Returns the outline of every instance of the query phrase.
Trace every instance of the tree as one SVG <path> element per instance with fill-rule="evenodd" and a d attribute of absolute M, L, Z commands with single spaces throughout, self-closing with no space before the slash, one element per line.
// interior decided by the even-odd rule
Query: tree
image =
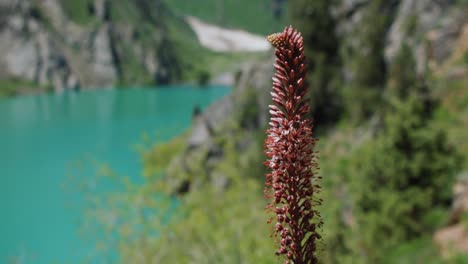
<path fill-rule="evenodd" d="M 338 89 L 340 69 L 339 46 L 338 38 L 335 33 L 336 22 L 329 11 L 334 1 L 324 0 L 316 0 L 312 1 L 304 0 L 288 0 L 290 16 L 296 28 L 303 33 L 305 50 L 309 71 L 308 81 L 311 88 L 309 91 L 309 95 L 311 103 L 311 114 L 316 124 L 329 124 L 335 122 L 339 117 L 341 110 L 341 98 Z"/>
<path fill-rule="evenodd" d="M 414 87 L 417 83 L 416 62 L 411 49 L 409 45 L 404 42 L 401 47 L 399 52 L 392 63 L 389 70 L 389 74 L 388 89 L 391 95 L 395 96 L 399 98 L 405 98 L 409 95 L 410 87 Z"/>
<path fill-rule="evenodd" d="M 387 76 L 387 68 L 384 57 L 384 50 L 387 30 L 391 23 L 394 12 L 396 8 L 395 1 L 381 0 L 375 0 L 369 2 L 368 6 L 363 10 L 363 16 L 356 28 L 355 36 L 350 36 L 346 48 L 349 52 L 347 62 L 350 66 L 352 74 L 352 79 L 350 84 L 346 91 L 348 109 L 352 114 L 353 118 L 358 120 L 363 120 L 371 116 L 378 108 L 381 102 Z"/>
<path fill-rule="evenodd" d="M 404 100 L 396 100 L 391 103 L 392 111 L 387 113 L 384 123 L 384 130 L 376 137 L 356 152 L 351 166 L 352 172 L 349 184 L 354 204 L 357 226 L 352 235 L 345 239 L 353 241 L 351 251 L 362 259 L 366 263 L 380 263 L 389 250 L 405 242 L 419 237 L 426 232 L 434 230 L 435 226 L 430 220 L 435 212 L 449 206 L 451 197 L 450 187 L 455 175 L 461 164 L 460 157 L 453 147 L 448 144 L 444 131 L 436 128 L 431 125 L 434 102 L 423 93 L 424 89 L 420 88 Z"/>

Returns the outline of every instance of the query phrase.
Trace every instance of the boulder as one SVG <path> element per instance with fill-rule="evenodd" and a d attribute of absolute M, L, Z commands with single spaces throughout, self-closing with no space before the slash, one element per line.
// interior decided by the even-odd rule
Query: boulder
<path fill-rule="evenodd" d="M 462 215 L 468 215 L 468 173 L 465 173 L 456 183 L 453 188 L 454 198 L 447 226 L 435 232 L 433 239 L 435 243 L 438 247 L 443 257 L 448 258 L 458 254 L 468 254 L 468 227 L 467 223 L 468 219 L 463 219 Z"/>
<path fill-rule="evenodd" d="M 440 251 L 442 256 L 447 259 L 448 259 L 459 254 L 464 254 L 468 253 L 468 230 L 465 225 L 458 224 L 441 229 L 437 231 L 434 235 L 434 240 Z"/>

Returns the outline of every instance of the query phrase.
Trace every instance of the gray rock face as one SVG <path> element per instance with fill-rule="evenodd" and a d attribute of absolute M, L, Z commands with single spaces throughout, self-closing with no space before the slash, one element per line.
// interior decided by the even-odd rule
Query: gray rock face
<path fill-rule="evenodd" d="M 187 141 L 187 144 L 189 148 L 197 147 L 204 143 L 208 142 L 211 139 L 212 135 L 210 127 L 210 125 L 203 116 L 195 116 L 193 119 L 193 129 L 191 134 Z"/>
<path fill-rule="evenodd" d="M 271 78 L 273 75 L 273 60 L 270 59 L 266 61 L 252 64 L 246 64 L 239 73 L 233 92 L 228 96 L 212 105 L 202 114 L 194 118 L 192 131 L 187 140 L 187 146 L 185 150 L 172 160 L 168 168 L 167 175 L 175 193 L 184 193 L 179 190 L 189 189 L 182 187 L 188 184 L 192 188 L 196 188 L 197 182 L 203 180 L 192 176 L 194 168 L 201 166 L 204 169 L 210 183 L 215 187 L 219 189 L 224 189 L 228 187 L 229 183 L 228 177 L 216 169 L 218 163 L 225 158 L 223 146 L 218 143 L 220 138 L 225 138 L 227 134 L 234 137 L 227 139 L 233 141 L 236 147 L 239 152 L 245 151 L 250 145 L 254 143 L 253 135 L 257 131 L 250 129 L 246 136 L 239 140 L 235 139 L 234 135 L 239 132 L 231 125 L 236 115 L 245 110 L 246 107 L 254 107 L 262 110 L 254 116 L 256 127 L 262 127 L 266 125 L 268 116 L 266 111 L 262 109 L 267 109 L 270 102 Z M 250 96 L 255 97 L 254 101 L 247 100 Z"/>
<path fill-rule="evenodd" d="M 72 71 L 70 59 L 67 55 L 67 47 L 60 38 L 60 32 L 67 32 L 68 23 L 57 1 L 53 0 L 41 1 L 41 5 L 33 6 L 31 1 L 22 1 L 14 6 L 11 2 L 9 7 L 0 7 L 3 8 L 9 8 L 7 23 L 0 28 L 0 52 L 7 55 L 0 57 L 0 64 L 5 65 L 3 75 L 7 78 L 14 78 L 25 79 L 36 83 L 40 85 L 52 85 L 55 91 L 61 91 L 68 88 L 70 83 L 76 86 L 77 81 L 71 83 L 72 76 L 77 76 Z M 41 14 L 46 15 L 52 25 L 57 25 L 57 31 L 55 36 L 43 21 L 38 17 L 31 15 L 33 8 L 39 8 L 43 10 Z"/>
<path fill-rule="evenodd" d="M 119 3 L 107 0 L 95 0 L 89 15 L 89 22 L 77 23 L 63 10 L 60 0 L 0 0 L 0 54 L 5 54 L 0 57 L 0 76 L 4 78 L 28 80 L 39 85 L 52 86 L 56 92 L 68 89 L 102 87 L 114 86 L 123 77 L 125 65 L 137 63 L 139 68 L 134 70 L 141 76 L 152 76 L 163 70 L 169 71 L 160 67 L 159 56 L 161 33 L 156 29 L 152 32 L 145 32 L 145 38 L 136 38 L 137 25 L 124 21 L 113 21 L 108 17 L 110 5 Z M 135 12 L 146 12 L 145 8 L 155 8 L 154 4 L 142 0 L 131 4 Z M 145 77 L 134 80 L 130 78 L 129 82 L 147 81 L 151 77 Z M 173 54 L 165 55 L 166 60 L 171 61 Z"/>
<path fill-rule="evenodd" d="M 117 74 L 111 52 L 111 45 L 109 37 L 109 30 L 108 25 L 104 25 L 99 28 L 93 40 L 93 47 L 91 56 L 92 60 L 91 62 L 93 67 L 95 77 L 93 81 L 92 85 L 99 87 L 111 85 L 117 80 Z"/>
<path fill-rule="evenodd" d="M 61 90 L 66 86 L 65 81 L 70 73 L 66 60 L 50 34 L 36 18 L 28 16 L 27 12 L 31 6 L 23 2 L 12 8 L 19 8 L 19 12 L 12 12 L 6 19 L 7 23 L 0 27 L 0 53 L 5 55 L 0 58 L 0 64 L 4 65 L 2 75 L 6 78 L 17 78 L 29 80 L 37 83 L 41 85 L 52 84 L 56 90 Z"/>
<path fill-rule="evenodd" d="M 453 45 L 462 28 L 463 24 L 467 23 L 468 17 L 462 10 L 457 8 L 452 0 L 401 0 L 395 2 L 397 5 L 397 10 L 385 38 L 386 40 L 384 54 L 387 65 L 390 65 L 400 50 L 403 43 L 410 46 L 415 57 L 416 63 L 416 72 L 421 75 L 425 74 L 430 60 L 434 60 L 439 63 L 447 58 L 453 48 Z M 347 44 L 355 50 L 361 52 L 365 52 L 360 47 L 359 39 L 353 36 L 356 32 L 360 32 L 360 23 L 371 0 L 344 0 L 339 3 L 331 12 L 338 21 L 337 33 L 341 38 L 346 40 Z M 350 80 L 354 77 L 351 71 L 345 67 L 343 70 L 345 80 Z"/>
<path fill-rule="evenodd" d="M 457 39 L 461 34 L 465 24 L 465 27 L 468 22 L 468 17 L 466 13 L 463 13 L 463 11 L 458 9 L 452 9 L 450 13 L 439 21 L 440 26 L 432 29 L 426 34 L 426 39 L 428 40 L 427 53 L 428 59 L 433 61 L 437 64 L 440 64 L 450 56 L 454 48 L 454 45 Z"/>
<path fill-rule="evenodd" d="M 351 33 L 354 28 L 356 27 L 357 23 L 361 21 L 363 13 L 363 7 L 367 5 L 370 0 L 343 0 L 339 5 L 333 8 L 332 13 L 335 18 L 344 22 L 338 24 L 337 34 L 343 36 Z"/>
<path fill-rule="evenodd" d="M 218 76 L 217 76 L 210 81 L 211 84 L 231 86 L 235 84 L 235 78 L 234 73 L 230 72 L 226 72 L 226 73 L 221 74 Z"/>
<path fill-rule="evenodd" d="M 5 55 L 3 62 L 6 67 L 4 70 L 16 76 L 24 76 L 25 78 L 33 80 L 36 76 L 37 71 L 36 67 L 38 64 L 39 58 L 35 43 L 30 41 L 26 38 L 20 36 L 11 30 L 7 30 L 0 33 L 0 53 Z"/>
<path fill-rule="evenodd" d="M 248 89 L 254 89 L 255 91 L 256 102 L 258 109 L 263 109 L 266 111 L 259 111 L 257 119 L 259 127 L 263 127 L 267 124 L 268 114 L 266 110 L 271 102 L 271 97 L 270 93 L 272 84 L 271 78 L 274 72 L 273 66 L 274 60 L 273 56 L 264 62 L 246 66 L 241 73 L 238 81 L 236 85 L 236 90 L 234 96 L 238 98 L 238 104 L 242 104 L 242 95 L 246 93 Z"/>
<path fill-rule="evenodd" d="M 389 64 L 397 54 L 403 42 L 412 48 L 416 58 L 417 72 L 424 75 L 429 57 L 433 57 L 438 61 L 445 60 L 452 49 L 452 45 L 458 35 L 462 25 L 466 19 L 457 9 L 453 8 L 452 1 L 448 0 L 402 0 L 399 6 L 399 10 L 387 36 L 387 42 L 385 50 L 385 58 Z M 429 47 L 424 39 L 429 40 Z M 438 32 L 435 35 L 434 31 Z"/>
<path fill-rule="evenodd" d="M 94 5 L 96 16 L 97 17 L 101 20 L 105 20 L 106 19 L 105 17 L 107 12 L 106 8 L 107 2 L 106 0 L 95 0 Z"/>

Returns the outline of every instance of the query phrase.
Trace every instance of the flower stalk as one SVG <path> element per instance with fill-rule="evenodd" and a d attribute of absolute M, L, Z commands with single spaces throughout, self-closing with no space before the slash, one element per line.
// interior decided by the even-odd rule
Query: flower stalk
<path fill-rule="evenodd" d="M 272 217 L 269 222 L 276 220 L 272 235 L 278 239 L 279 245 L 276 253 L 285 257 L 285 264 L 296 264 L 317 263 L 316 250 L 317 239 L 321 239 L 317 231 L 323 225 L 315 205 L 321 204 L 321 200 L 315 197 L 320 188 L 317 182 L 319 177 L 315 175 L 318 168 L 314 148 L 317 139 L 313 138 L 313 125 L 311 119 L 305 118 L 310 109 L 305 97 L 308 89 L 305 81 L 306 69 L 303 41 L 301 34 L 290 26 L 285 28 L 283 32 L 270 35 L 268 39 L 275 48 L 276 62 L 274 66 L 273 88 L 271 93 L 273 104 L 269 106 L 270 120 L 265 143 L 265 152 L 269 159 L 264 163 L 271 171 L 266 177 L 265 196 L 272 201 L 267 206 L 267 210 L 271 211 L 276 217 Z"/>

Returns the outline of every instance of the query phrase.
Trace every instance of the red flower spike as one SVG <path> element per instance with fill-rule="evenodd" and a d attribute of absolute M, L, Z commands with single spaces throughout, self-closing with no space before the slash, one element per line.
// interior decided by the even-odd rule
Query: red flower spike
<path fill-rule="evenodd" d="M 267 37 L 275 48 L 276 62 L 274 66 L 276 72 L 273 78 L 273 88 L 271 93 L 273 104 L 269 106 L 270 112 L 270 120 L 265 143 L 265 153 L 269 159 L 264 163 L 271 171 L 266 177 L 265 195 L 270 201 L 266 208 L 270 212 L 275 215 L 269 222 L 274 224 L 272 236 L 278 238 L 279 246 L 275 253 L 284 256 L 286 264 L 313 264 L 318 263 L 316 255 L 316 243 L 320 236 L 316 231 L 322 224 L 316 205 L 321 204 L 321 200 L 315 197 L 320 188 L 317 182 L 320 177 L 315 174 L 318 168 L 314 148 L 316 141 L 312 136 L 313 125 L 311 120 L 305 117 L 310 108 L 305 97 L 308 88 L 305 84 L 306 68 L 303 43 L 303 39 L 300 33 L 291 27 L 286 27 L 283 32 L 273 34 Z"/>

